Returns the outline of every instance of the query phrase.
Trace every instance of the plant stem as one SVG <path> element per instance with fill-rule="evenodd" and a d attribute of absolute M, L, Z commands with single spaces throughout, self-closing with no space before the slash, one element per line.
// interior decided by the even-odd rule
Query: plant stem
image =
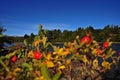
<path fill-rule="evenodd" d="M 4 63 L 1 59 L 0 57 L 0 64 L 4 67 L 7 72 L 9 72 L 9 69 Z"/>

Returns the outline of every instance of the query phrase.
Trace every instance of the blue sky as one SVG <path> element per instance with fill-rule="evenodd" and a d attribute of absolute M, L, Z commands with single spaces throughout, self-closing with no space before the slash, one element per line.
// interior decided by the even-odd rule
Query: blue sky
<path fill-rule="evenodd" d="M 56 29 L 65 30 L 63 29 L 71 30 L 75 30 L 79 27 L 81 27 L 85 28 L 91 25 L 92 26 L 96 29 L 97 28 L 104 28 L 104 26 L 109 24 L 112 25 L 112 24 L 116 25 L 120 25 L 120 0 L 0 0 L 0 25 L 3 25 L 7 30 L 4 34 L 6 35 L 21 36 L 25 34 L 29 34 L 28 35 L 31 33 L 37 34 L 39 25 L 42 24 L 44 29 L 50 29 L 48 30 Z"/>

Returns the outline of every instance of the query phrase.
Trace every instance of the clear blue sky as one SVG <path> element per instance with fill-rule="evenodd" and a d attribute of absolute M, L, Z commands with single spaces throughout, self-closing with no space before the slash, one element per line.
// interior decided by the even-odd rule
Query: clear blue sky
<path fill-rule="evenodd" d="M 114 24 L 115 25 L 120 25 L 120 0 L 0 0 L 0 24 L 5 26 L 3 27 L 7 29 L 7 31 L 3 34 L 10 35 L 21 35 L 28 34 L 28 35 L 31 33 L 37 34 L 39 24 L 42 24 L 44 29 L 50 29 L 48 30 L 56 29 L 65 30 L 63 29 L 71 30 L 75 30 L 79 27 L 81 27 L 85 28 L 90 25 L 94 27 L 95 29 L 98 28 L 102 28 L 106 25 L 110 24 L 110 25 Z"/>

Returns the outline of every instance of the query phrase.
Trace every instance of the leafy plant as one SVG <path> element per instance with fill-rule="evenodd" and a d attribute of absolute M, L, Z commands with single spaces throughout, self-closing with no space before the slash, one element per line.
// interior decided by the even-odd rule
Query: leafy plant
<path fill-rule="evenodd" d="M 74 42 L 65 42 L 63 46 L 64 47 L 60 47 L 56 46 L 49 42 L 48 38 L 46 36 L 46 31 L 42 29 L 42 26 L 39 26 L 39 28 L 38 35 L 34 37 L 34 39 L 31 44 L 31 41 L 30 43 L 25 39 L 23 43 L 24 43 L 24 46 L 23 47 L 19 47 L 10 52 L 8 52 L 8 54 L 4 56 L 0 56 L 0 65 L 1 71 L 0 75 L 1 77 L 0 79 L 3 80 L 13 79 L 22 80 L 59 80 L 65 78 L 68 80 L 82 80 L 86 79 L 91 80 L 98 80 L 106 78 L 104 77 L 106 76 L 102 74 L 107 74 L 108 71 L 112 70 L 113 66 L 116 71 L 118 68 L 119 57 L 115 56 L 114 57 L 115 52 L 111 47 L 112 43 L 111 38 L 109 38 L 104 42 L 102 46 L 100 46 L 100 44 L 94 40 L 93 36 L 89 33 L 88 33 L 82 38 L 81 39 L 78 35 L 73 41 Z M 50 51 L 50 49 L 48 49 L 52 47 L 53 51 Z M 115 77 L 111 78 L 114 79 L 114 78 Z"/>

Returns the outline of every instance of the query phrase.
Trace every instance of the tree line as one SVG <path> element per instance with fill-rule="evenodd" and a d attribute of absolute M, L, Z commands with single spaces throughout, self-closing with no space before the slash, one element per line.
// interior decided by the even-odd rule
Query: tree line
<path fill-rule="evenodd" d="M 108 25 L 106 26 L 102 29 L 95 29 L 91 26 L 89 26 L 86 28 L 82 28 L 80 27 L 74 31 L 72 31 L 64 30 L 62 33 L 62 31 L 58 29 L 52 30 L 48 30 L 47 33 L 48 40 L 52 42 L 60 42 L 73 41 L 78 34 L 80 38 L 81 38 L 86 35 L 86 32 L 92 33 L 91 34 L 94 38 L 96 41 L 101 42 L 105 41 L 110 35 L 113 42 L 120 42 L 120 26 L 116 25 Z"/>
<path fill-rule="evenodd" d="M 107 25 L 102 29 L 94 29 L 94 28 L 93 26 L 89 26 L 85 28 L 80 27 L 73 31 L 66 30 L 62 31 L 60 29 L 48 30 L 47 29 L 47 34 L 46 36 L 48 37 L 48 41 L 52 42 L 53 43 L 60 42 L 64 42 L 73 41 L 77 35 L 81 38 L 84 36 L 85 36 L 86 32 L 92 33 L 90 34 L 95 37 L 94 38 L 94 39 L 99 42 L 102 42 L 106 40 L 106 37 L 107 39 L 110 35 L 111 37 L 113 42 L 120 42 L 120 26 L 116 25 Z M 0 39 L 0 43 L 1 43 L 0 45 L 2 45 L 2 43 L 6 41 L 9 42 L 21 42 L 25 39 L 26 39 L 30 42 L 31 42 L 33 41 L 35 36 L 37 36 L 33 33 L 29 34 L 31 35 L 25 34 L 25 35 L 20 37 L 18 36 L 6 36 Z M 0 34 L 1 34 L 5 31 L 7 30 L 2 27 L 0 27 Z"/>

